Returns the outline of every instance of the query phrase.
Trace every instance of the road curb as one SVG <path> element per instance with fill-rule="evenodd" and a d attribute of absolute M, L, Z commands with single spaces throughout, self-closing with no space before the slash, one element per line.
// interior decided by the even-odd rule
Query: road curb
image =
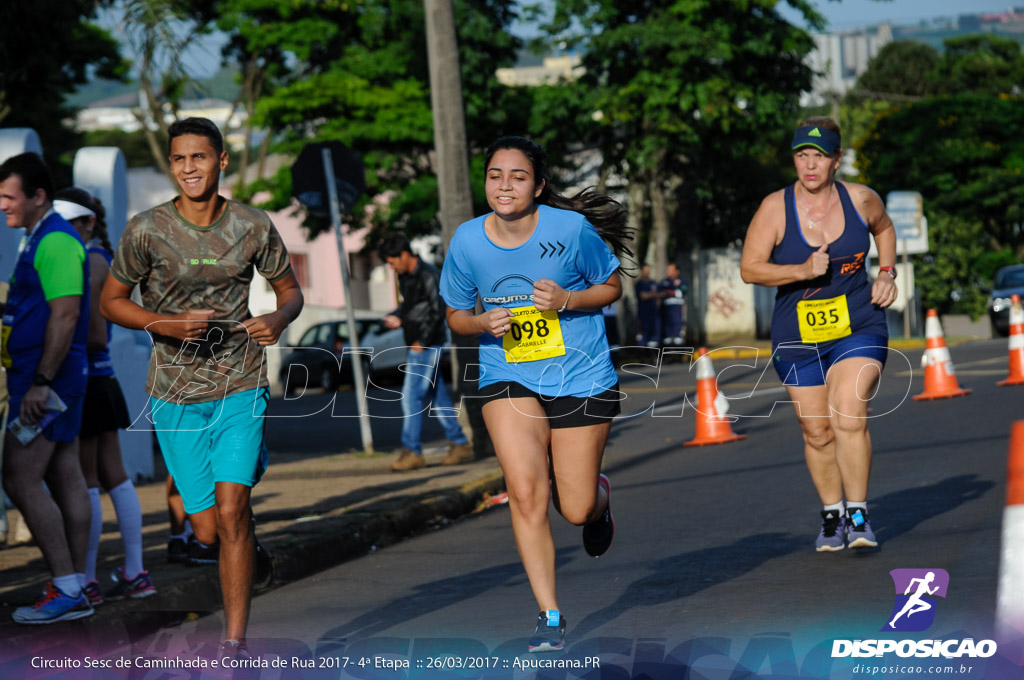
<path fill-rule="evenodd" d="M 415 497 L 385 500 L 359 510 L 330 515 L 296 525 L 289 535 L 271 534 L 260 539 L 272 553 L 275 575 L 271 590 L 362 556 L 373 550 L 390 545 L 473 513 L 487 496 L 493 496 L 505 490 L 504 475 L 498 470 L 460 486 L 425 493 Z M 102 604 L 93 616 L 82 620 L 98 630 L 117 632 L 130 629 L 133 636 L 222 608 L 216 565 L 188 568 L 190 575 L 161 587 L 158 594 L 145 600 L 145 610 L 140 610 L 138 600 Z"/>

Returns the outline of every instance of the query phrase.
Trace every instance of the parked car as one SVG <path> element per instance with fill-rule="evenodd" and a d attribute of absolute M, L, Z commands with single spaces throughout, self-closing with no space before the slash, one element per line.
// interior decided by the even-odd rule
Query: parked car
<path fill-rule="evenodd" d="M 317 323 L 302 335 L 294 350 L 285 356 L 279 375 L 286 394 L 305 385 L 319 387 L 328 391 L 334 391 L 341 385 L 354 383 L 353 363 L 354 356 L 350 349 L 350 335 L 346 318 Z M 408 352 L 402 328 L 388 329 L 383 324 L 384 315 L 376 312 L 355 311 L 359 343 L 359 359 L 362 363 L 364 376 L 378 377 L 399 372 L 399 367 L 407 361 Z M 449 357 L 447 348 L 442 359 L 442 370 L 448 365 Z"/>
<path fill-rule="evenodd" d="M 988 303 L 988 309 L 993 335 L 1005 337 L 1009 332 L 1009 310 L 1011 303 L 1011 296 L 1015 294 L 1024 299 L 1024 263 L 1000 268 L 996 273 L 993 283 L 993 288 Z"/>

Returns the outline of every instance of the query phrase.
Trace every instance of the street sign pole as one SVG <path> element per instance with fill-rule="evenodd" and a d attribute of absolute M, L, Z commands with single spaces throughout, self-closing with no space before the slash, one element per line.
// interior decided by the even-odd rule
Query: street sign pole
<path fill-rule="evenodd" d="M 331 221 L 336 238 L 341 270 L 349 333 L 349 346 L 356 393 L 362 443 L 362 449 L 371 454 L 374 450 L 366 394 L 366 386 L 353 303 L 348 265 L 341 224 L 341 214 L 331 148 L 322 148 L 321 153 L 328 194 Z"/>

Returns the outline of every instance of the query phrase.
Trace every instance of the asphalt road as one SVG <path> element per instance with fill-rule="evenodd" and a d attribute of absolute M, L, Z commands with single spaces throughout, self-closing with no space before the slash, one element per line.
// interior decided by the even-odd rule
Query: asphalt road
<path fill-rule="evenodd" d="M 254 673 L 263 678 L 624 678 L 860 677 L 859 663 L 890 664 L 895 670 L 881 677 L 1024 678 L 1024 670 L 1000 655 L 989 659 L 830 658 L 834 639 L 990 639 L 996 594 L 1010 422 L 1024 417 L 1024 388 L 996 388 L 1006 373 L 1006 341 L 985 341 L 955 346 L 953 356 L 961 383 L 975 392 L 959 399 L 915 403 L 909 396 L 921 392 L 920 350 L 892 356 L 872 408 L 871 432 L 875 451 L 869 507 L 879 550 L 815 553 L 819 503 L 805 467 L 797 422 L 773 371 L 760 359 L 716 360 L 715 368 L 746 440 L 719 446 L 682 448 L 694 433 L 694 413 L 683 394 L 695 385 L 689 364 L 624 369 L 622 386 L 630 395 L 623 420 L 614 425 L 603 468 L 612 481 L 617 535 L 610 552 L 596 561 L 583 552 L 579 531 L 552 512 L 558 567 L 560 606 L 569 623 L 565 654 L 524 655 L 537 610 L 514 548 L 507 506 L 501 506 L 262 595 L 254 601 L 250 632 L 252 650 L 268 665 Z M 924 632 L 879 633 L 892 614 L 895 592 L 891 569 L 944 569 L 950 576 L 946 598 L 936 598 L 934 622 Z M 217 639 L 222 621 L 218 613 L 139 640 L 122 656 L 193 657 L 202 640 Z M 539 669 L 522 665 L 555 659 L 581 667 Z M 190 677 L 183 671 L 140 671 L 134 677 Z"/>

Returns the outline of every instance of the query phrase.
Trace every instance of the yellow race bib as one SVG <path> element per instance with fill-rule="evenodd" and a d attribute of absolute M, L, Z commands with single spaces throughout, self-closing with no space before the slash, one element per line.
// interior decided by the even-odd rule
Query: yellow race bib
<path fill-rule="evenodd" d="M 565 355 L 564 343 L 557 311 L 542 312 L 532 306 L 509 309 L 512 316 L 509 323 L 511 330 L 502 337 L 502 342 L 506 355 L 506 362 L 517 363 L 521 361 L 532 361 Z"/>
<path fill-rule="evenodd" d="M 800 335 L 803 342 L 825 342 L 845 337 L 851 334 L 850 318 L 846 294 L 835 298 L 820 300 L 803 300 L 797 303 L 797 312 Z"/>
<path fill-rule="evenodd" d="M 9 326 L 5 325 L 0 328 L 0 342 L 2 342 L 2 347 L 0 347 L 0 360 L 4 368 L 11 368 L 13 363 L 8 348 L 8 341 L 12 328 Z"/>

